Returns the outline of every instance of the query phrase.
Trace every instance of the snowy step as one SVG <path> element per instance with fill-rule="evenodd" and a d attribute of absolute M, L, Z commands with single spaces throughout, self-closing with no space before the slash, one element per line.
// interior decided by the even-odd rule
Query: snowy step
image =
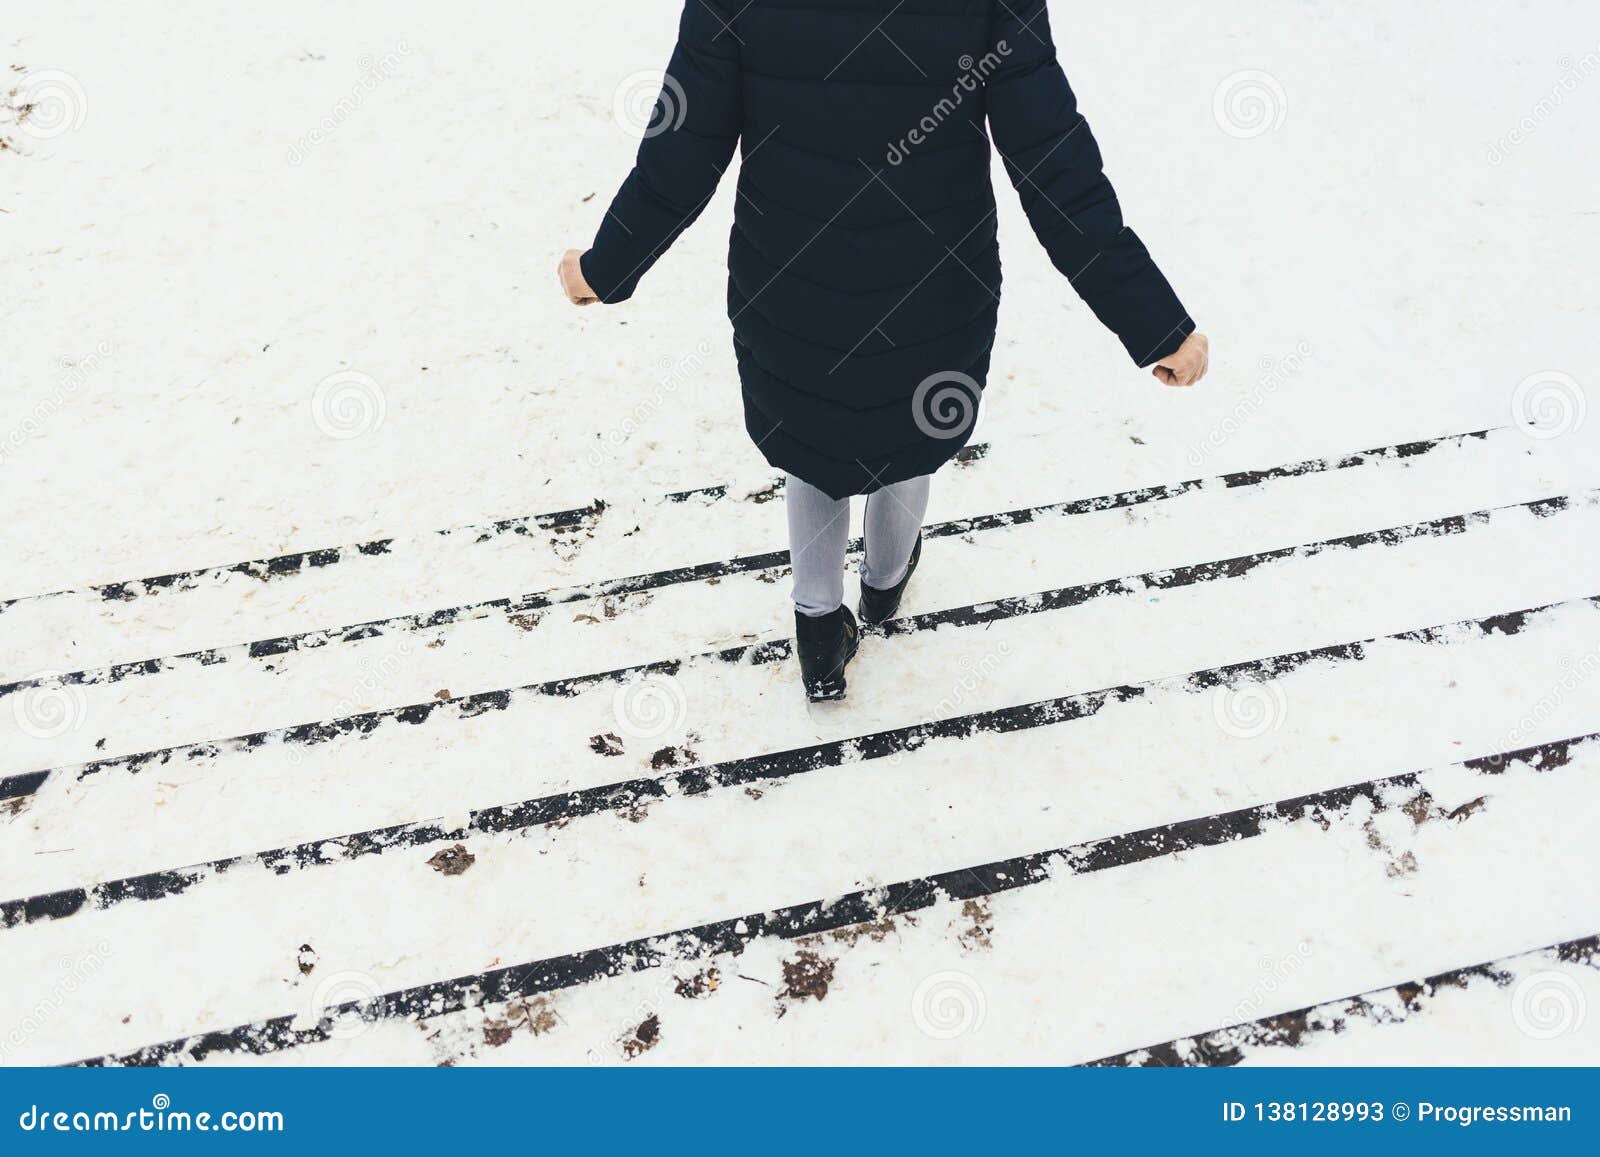
<path fill-rule="evenodd" d="M 934 660 L 933 671 L 965 671 L 960 662 L 1004 666 L 1015 632 L 1050 628 L 1051 619 L 1024 625 L 1015 620 L 1088 606 L 1113 623 L 1136 603 L 1157 607 L 1174 600 L 1227 599 L 1227 592 L 1207 591 L 1217 584 L 1263 584 L 1264 596 L 1284 585 L 1292 598 L 1273 615 L 1293 615 L 1301 578 L 1318 597 L 1336 597 L 1337 592 L 1317 592 L 1354 568 L 1367 574 L 1437 555 L 1447 569 L 1460 556 L 1480 558 L 1475 583 L 1510 602 L 1542 587 L 1522 586 L 1521 574 L 1506 574 L 1497 560 L 1535 554 L 1543 574 L 1586 574 L 1584 552 L 1594 556 L 1595 538 L 1589 531 L 1600 512 L 1591 493 L 1573 501 L 1540 502 L 1347 539 L 1049 591 L 981 605 L 927 613 L 891 626 L 887 654 Z M 412 704 L 267 731 L 244 731 L 233 738 L 214 736 L 203 743 L 159 746 L 177 730 L 155 702 L 113 717 L 123 730 L 90 742 L 91 730 L 60 736 L 30 732 L 21 714 L 9 745 L 20 759 L 94 754 L 105 747 L 128 754 L 97 758 L 80 767 L 58 764 L 77 779 L 229 753 L 249 755 L 280 743 L 294 754 L 328 741 L 400 727 L 434 730 L 446 719 L 468 720 L 574 698 L 595 703 L 585 692 L 610 688 L 611 700 L 599 720 L 575 711 L 560 711 L 564 720 L 598 727 L 583 738 L 641 728 L 650 688 L 629 690 L 641 676 L 668 683 L 659 689 L 676 716 L 739 691 L 725 683 L 761 683 L 746 676 L 747 663 L 765 667 L 787 656 L 787 642 L 778 641 L 695 658 L 687 656 L 605 674 L 460 696 L 445 692 Z M 871 712 L 937 707 L 942 699 L 919 704 L 914 679 L 905 696 L 860 695 L 843 711 L 828 712 L 844 719 L 869 719 Z M 938 666 L 939 649 L 972 641 L 970 633 L 946 634 L 949 626 L 982 626 L 986 647 L 958 651 L 953 665 Z M 218 682 L 206 704 L 223 723 L 240 696 L 225 682 Z M 9 794 L 33 790 L 40 778 L 15 772 L 4 789 Z M 650 725 L 664 736 L 680 718 Z M 1582 593 L 1581 587 L 1564 586 L 1554 599 Z M 874 670 L 862 663 L 860 679 L 875 679 Z M 630 696 L 645 696 L 646 704 L 630 704 Z M 1002 688 L 1002 680 L 985 678 L 986 685 Z M 1530 582 L 1541 571 L 1529 565 Z M 1046 666 L 1046 688 L 1054 677 Z M 1349 595 L 1364 597 L 1358 585 Z"/>
<path fill-rule="evenodd" d="M 1081 1061 L 1232 1023 L 1252 997 L 1271 1012 L 1577 936 L 1575 914 L 1594 911 L 1600 851 L 1588 836 L 1600 815 L 1592 784 L 1600 769 L 1600 739 L 1541 748 L 1523 760 L 1448 767 L 1277 804 L 922 876 L 732 916 L 647 939 L 591 940 L 573 955 L 530 955 L 552 938 L 535 913 L 553 902 L 591 903 L 592 933 L 617 925 L 603 908 L 627 893 L 616 864 L 584 864 L 580 893 L 543 891 L 540 867 L 482 860 L 456 879 L 413 877 L 406 904 L 324 887 L 313 899 L 317 913 L 295 909 L 286 893 L 253 923 L 217 908 L 203 926 L 209 936 L 197 949 L 204 968 L 171 969 L 146 992 L 142 1027 L 114 1026 L 124 993 L 89 986 L 62 1016 L 112 1051 L 134 1050 L 169 1032 L 172 1043 L 130 1056 L 142 1062 L 239 1055 L 360 1034 L 355 1008 L 324 1020 L 331 994 L 381 1021 L 433 1021 L 402 1026 L 420 1037 L 456 1009 L 497 1016 L 507 998 L 552 994 L 556 1031 L 524 1041 L 510 1054 L 577 1064 L 599 1039 L 613 1045 L 638 1013 L 641 981 L 653 990 L 717 967 L 722 980 L 704 1015 L 689 1007 L 668 1061 L 750 1055 L 814 1061 L 870 1046 L 877 1057 Z M 21 961 L 100 950 L 124 967 L 158 947 L 162 927 L 187 904 L 177 902 L 134 923 L 113 912 L 87 924 L 46 925 L 18 948 Z M 922 1029 L 884 1013 L 954 965 L 987 1006 L 989 1026 L 955 1053 Z M 320 915 L 328 922 L 297 958 L 314 966 L 303 976 L 288 948 L 274 970 L 260 967 L 273 948 L 265 928 Z M 407 949 L 375 958 L 335 917 L 358 909 L 378 931 L 402 922 Z M 476 939 L 491 969 L 411 982 L 425 961 L 446 966 L 464 958 L 461 938 Z M 1295 955 L 1297 965 L 1270 998 L 1251 995 L 1262 962 Z M 472 881 L 495 903 L 447 906 L 436 897 Z M 749 886 L 720 875 L 722 904 L 737 902 Z M 228 1015 L 275 1000 L 277 1012 L 229 1022 Z M 395 1026 L 373 1040 L 398 1058 Z M 820 1022 L 810 1001 L 838 999 Z M 52 1055 L 50 1041 L 37 1042 L 34 1056 Z M 669 1025 L 677 1004 L 656 1016 Z"/>
<path fill-rule="evenodd" d="M 390 1020 L 371 1025 L 347 1016 L 340 1039 L 256 1058 L 220 1051 L 212 1063 L 488 1065 L 657 1063 L 670 1064 L 852 1063 L 867 1049 L 884 1049 L 906 1064 L 1009 1064 L 1178 1065 L 1459 1066 L 1467 1058 L 1517 1065 L 1590 1066 L 1600 1054 L 1600 1040 L 1585 1014 L 1600 998 L 1600 933 L 1415 979 L 1090 1062 L 1061 1032 L 1033 1032 L 1033 1052 L 993 1040 L 992 996 L 974 976 L 966 955 L 945 950 L 934 958 L 952 966 L 928 974 L 908 969 L 904 956 L 913 945 L 936 954 L 940 943 L 918 944 L 916 933 L 896 930 L 896 950 L 850 946 L 848 969 L 826 960 L 828 971 L 828 1009 L 804 1009 L 788 1024 L 769 1024 L 771 993 L 786 988 L 784 962 L 750 954 L 732 976 L 713 968 L 608 982 L 562 994 L 560 1002 L 538 997 L 410 1023 Z M 1232 1015 L 1267 1004 L 1313 948 L 1304 940 L 1277 958 L 1262 955 L 1241 982 Z M 942 913 L 949 936 L 991 945 L 993 908 L 973 911 L 965 901 Z M 1057 975 L 1041 967 L 1033 977 L 1002 971 L 998 989 L 1003 1000 L 1034 977 L 1053 997 Z M 1028 1006 L 1045 1027 L 1062 1024 L 1064 1011 L 1050 998 Z M 875 1017 L 876 1033 L 834 1027 L 833 1016 Z M 741 991 L 717 999 L 737 1004 L 697 1008 L 727 986 Z M 1150 983 L 1172 992 L 1172 977 L 1157 976 Z M 653 1016 L 647 1048 L 638 1029 Z M 1026 1031 L 1016 1017 L 1007 1017 L 1004 1026 Z M 1084 975 L 1084 982 L 1100 992 L 1099 978 Z"/>
<path fill-rule="evenodd" d="M 1462 533 L 1379 538 L 1369 547 L 1298 552 L 1258 566 L 1202 568 L 1192 586 L 1175 585 L 1178 574 L 929 615 L 896 624 L 888 638 L 871 640 L 855 675 L 856 696 L 838 710 L 800 713 L 782 646 L 760 646 L 633 671 L 357 716 L 337 721 L 61 766 L 48 777 L 13 775 L 10 790 L 32 790 L 41 781 L 76 795 L 134 775 L 163 784 L 214 782 L 218 791 L 242 790 L 236 781 L 262 775 L 274 787 L 299 772 L 311 783 L 368 784 L 363 796 L 380 805 L 393 762 L 408 762 L 413 789 L 444 788 L 435 814 L 490 800 L 488 784 L 526 784 L 531 764 L 554 761 L 545 782 L 582 787 L 613 781 L 623 769 L 715 761 L 1041 698 L 1040 693 L 1107 687 L 1363 637 L 1376 625 L 1402 630 L 1430 624 L 1427 615 L 1481 616 L 1583 596 L 1594 569 L 1600 507 L 1591 502 L 1506 510 L 1456 527 Z M 764 720 L 758 735 L 750 735 L 749 713 L 770 696 L 792 708 Z M 441 776 L 424 770 L 443 757 L 457 770 Z M 60 814 L 69 805 L 47 793 L 44 809 Z M 1213 622 L 1239 623 L 1235 634 L 1218 637 Z M 1506 573 L 1503 558 L 1526 559 L 1519 573 Z"/>
<path fill-rule="evenodd" d="M 1376 873 L 1361 874 L 1354 889 L 1333 889 L 1330 878 L 1349 879 L 1361 856 L 1311 856 L 1329 872 L 1320 882 L 1293 872 L 1287 886 L 1250 881 L 1247 871 L 1276 872 L 1260 853 L 1301 854 L 1303 842 L 1276 839 L 1209 883 L 1241 890 L 1220 921 L 1209 906 L 1180 911 L 1195 861 L 1123 880 L 1093 878 L 1059 899 L 1043 889 L 938 905 L 931 910 L 787 947 L 765 940 L 740 954 L 593 982 L 590 986 L 418 1020 L 338 1018 L 340 1036 L 260 1058 L 270 1064 L 400 1063 L 461 1065 L 850 1063 L 865 1054 L 904 1064 L 1459 1065 L 1467 1058 L 1526 1065 L 1593 1065 L 1600 1054 L 1600 1035 L 1586 1011 L 1600 999 L 1600 933 L 1524 953 L 1505 936 L 1466 936 L 1458 951 L 1515 953 L 1427 974 L 1403 967 L 1440 968 L 1438 952 L 1364 954 L 1354 935 L 1451 937 L 1457 929 L 1418 907 L 1432 902 L 1466 924 L 1474 914 L 1441 876 L 1454 862 L 1428 849 L 1426 888 L 1374 887 Z M 1107 1044 L 1182 1021 L 1189 1006 L 1222 1018 L 1204 1034 L 1095 1058 Z M 1295 903 L 1295 884 L 1327 922 L 1296 913 L 1288 923 L 1270 905 Z M 1479 870 L 1460 878 L 1463 888 L 1494 888 L 1494 881 Z M 814 997 L 778 999 L 794 974 Z M 1031 952 L 1053 932 L 1063 937 L 1067 951 Z M 1359 983 L 1384 975 L 1382 988 L 1337 992 L 1339 983 Z M 251 1063 L 240 1051 L 218 1050 L 214 1063 Z M 1372 912 L 1355 912 L 1348 892 L 1376 901 Z M 638 1028 L 653 1017 L 645 1048 Z M 1170 947 L 1186 933 L 1185 952 Z M 1320 1002 L 1295 1008 L 1292 998 Z"/>
<path fill-rule="evenodd" d="M 1521 1065 L 1593 1065 L 1600 1052 L 1600 1037 L 1586 1013 L 1600 998 L 1600 933 L 1302 1007 L 1278 1011 L 1282 993 L 1311 987 L 1291 982 L 1318 950 L 1308 939 L 1245 961 L 1238 953 L 1210 961 L 1238 967 L 1230 1017 L 1273 1008 L 1266 1016 L 1088 1061 L 1081 1042 L 1100 1039 L 1108 1020 L 1119 1026 L 1129 1008 L 1104 1009 L 1104 981 L 1082 963 L 1070 969 L 1097 998 L 1098 1024 L 1074 1022 L 1060 995 L 1072 978 L 1036 959 L 1020 961 L 1012 943 L 996 948 L 997 911 L 1028 920 L 1033 894 L 1019 902 L 1008 896 L 940 905 L 927 914 L 834 934 L 844 958 L 780 956 L 764 943 L 733 961 L 671 968 L 420 1020 L 339 1018 L 336 1037 L 257 1057 L 226 1049 L 207 1056 L 210 1063 L 487 1065 L 659 1063 L 669 1064 L 852 1063 L 866 1050 L 885 1051 L 905 1064 L 1277 1065 L 1454 1066 L 1467 1057 Z M 1139 978 L 1163 995 L 1162 1010 L 1199 987 L 1189 975 L 1152 975 L 1148 962 L 1170 962 L 1175 956 L 1155 949 L 1134 965 Z M 815 1008 L 773 998 L 789 989 L 787 965 L 829 1004 Z M 1025 1005 L 1036 1024 L 1030 1025 L 997 1003 Z M 1028 1033 L 1028 1047 L 996 1037 L 1005 1030 Z M 1043 987 L 1045 1000 L 1017 996 L 1032 983 Z M 973 961 L 978 953 L 1004 959 Z"/>
<path fill-rule="evenodd" d="M 1588 1065 L 1600 1054 L 1600 1032 L 1583 1033 L 1589 1001 L 1600 996 L 1600 932 L 1508 958 L 1469 965 L 1391 986 L 1221 1027 L 1202 1035 L 1168 1041 L 1091 1062 L 1106 1067 L 1186 1067 L 1259 1063 L 1331 1065 L 1459 1065 L 1462 1025 L 1469 1024 L 1493 1042 L 1478 1055 L 1497 1057 L 1497 1063 Z M 1397 1024 L 1414 1029 L 1401 1041 L 1381 1039 Z"/>
<path fill-rule="evenodd" d="M 290 718 L 285 727 L 249 729 L 262 713 L 238 706 L 267 696 L 259 685 L 237 683 L 238 670 L 221 671 L 189 690 L 190 699 L 173 702 L 162 685 L 134 687 L 113 705 L 87 699 L 85 689 L 63 688 L 24 696 L 10 721 L 0 717 L 0 736 L 6 740 L 10 778 L 0 784 L 0 795 L 26 794 L 41 781 L 25 774 L 42 766 L 89 763 L 75 772 L 80 778 L 113 767 L 166 763 L 175 757 L 252 750 L 274 741 L 311 744 L 350 731 L 368 732 L 398 724 L 417 724 L 439 714 L 472 717 L 505 709 L 526 698 L 561 696 L 654 673 L 673 677 L 672 697 L 682 701 L 690 691 L 682 669 L 691 656 L 657 653 L 656 661 L 570 681 L 449 688 L 443 669 L 413 692 L 414 697 L 378 711 L 358 710 L 348 696 L 336 704 L 333 716 Z M 1026 532 L 1000 560 L 986 567 L 974 544 L 951 542 L 943 566 L 931 567 L 932 602 L 973 589 L 965 574 L 1000 572 L 1001 587 L 1035 592 L 1030 596 L 932 612 L 895 625 L 891 634 L 919 634 L 950 625 L 992 624 L 1107 598 L 1138 596 L 1152 600 L 1189 586 L 1255 578 L 1258 572 L 1318 574 L 1343 565 L 1334 555 L 1416 548 L 1415 542 L 1459 536 L 1474 540 L 1449 549 L 1480 549 L 1494 576 L 1497 559 L 1539 553 L 1551 566 L 1581 566 L 1582 543 L 1595 541 L 1585 530 L 1599 512 L 1595 491 L 1565 499 L 1538 502 L 1228 558 L 1074 586 L 1041 588 L 1037 584 L 1062 574 L 1027 546 Z M 786 641 L 726 649 L 710 665 L 766 663 L 787 657 Z M 368 673 L 365 690 L 394 682 L 410 651 Z M 180 741 L 195 738 L 197 729 L 235 721 L 246 725 L 231 738 L 213 733 L 191 751 Z M 591 627 L 599 634 L 606 620 L 580 614 L 568 625 L 567 640 Z M 631 721 L 622 717 L 589 734 L 604 734 Z M 355 684 L 362 672 L 346 672 Z"/>
<path fill-rule="evenodd" d="M 610 504 L 433 534 L 401 542 L 384 540 L 287 556 L 295 565 L 268 560 L 217 569 L 166 585 L 150 580 L 13 600 L 0 611 L 0 694 L 65 680 L 78 683 L 123 679 L 174 667 L 230 662 L 490 617 L 501 622 L 541 611 L 553 602 L 620 593 L 781 565 L 782 510 L 771 504 L 777 486 L 771 479 L 747 492 L 708 490 Z M 952 472 L 936 492 L 930 518 L 939 523 L 979 518 L 978 528 L 1005 526 L 1019 519 L 1159 503 L 1203 487 L 1248 488 L 1343 471 L 1390 473 L 1427 463 L 1433 478 L 1553 470 L 1570 477 L 1578 458 L 1542 447 L 1536 456 L 1520 432 L 1504 430 L 1455 436 L 1199 479 L 1177 462 L 1173 473 L 1106 490 L 1082 489 L 1064 498 L 1061 472 L 1044 439 L 1022 439 Z"/>
<path fill-rule="evenodd" d="M 1582 731 L 1600 714 L 1599 689 L 1574 679 L 1569 640 L 1593 637 L 1595 611 L 1570 609 L 1463 645 L 1405 641 L 1366 648 L 1364 661 L 1301 666 L 1274 681 L 1282 693 L 1279 726 L 1249 740 L 1260 722 L 1225 691 L 1142 695 L 1063 726 L 936 740 L 874 760 L 790 776 L 778 792 L 732 790 L 665 802 L 644 816 L 608 814 L 515 835 L 485 834 L 463 841 L 480 863 L 462 877 L 446 881 L 425 865 L 445 842 L 282 877 L 247 866 L 169 900 L 133 903 L 4 932 L 8 957 L 24 962 L 41 950 L 39 976 L 57 956 L 75 957 L 112 931 L 130 968 L 147 952 L 168 954 L 182 927 L 217 928 L 190 959 L 195 968 L 222 951 L 233 961 L 216 979 L 228 993 L 260 972 L 267 994 L 276 991 L 287 951 L 310 941 L 326 956 L 368 972 L 395 963 L 403 983 L 422 983 L 429 964 L 459 951 L 466 972 L 519 943 L 528 959 L 739 911 L 752 911 L 963 863 L 977 863 L 1239 806 L 1387 774 Z M 132 850 L 113 842 L 87 851 L 123 859 Z M 1548 688 L 1540 702 L 1516 696 L 1517 688 Z M 302 826 L 312 800 L 289 801 Z M 377 921 L 346 921 L 335 914 L 357 910 Z M 57 865 L 62 856 L 31 856 L 36 865 Z M 1129 734 L 1146 737 L 1147 747 L 1126 748 Z"/>
<path fill-rule="evenodd" d="M 342 796 L 331 784 L 275 814 L 285 818 L 267 830 L 289 834 L 287 846 L 261 846 L 207 863 L 175 858 L 191 848 L 218 846 L 216 817 L 236 803 L 186 792 L 153 811 L 145 835 L 159 840 L 165 864 L 152 864 L 144 843 L 129 847 L 79 839 L 98 822 L 98 795 L 17 832 L 9 877 L 37 895 L 0 897 L 0 926 L 72 917 L 83 911 L 144 903 L 266 873 L 275 877 L 382 854 L 420 852 L 423 859 L 453 841 L 561 826 L 600 813 L 641 823 L 655 804 L 743 787 L 752 800 L 788 782 L 863 763 L 871 770 L 928 758 L 1026 769 L 1027 780 L 1006 788 L 1008 824 L 1040 823 L 1054 794 L 1074 783 L 1060 769 L 1098 765 L 1106 751 L 1129 750 L 1155 767 L 1174 766 L 1171 781 L 1143 782 L 1132 800 L 1135 809 L 1164 804 L 1167 817 L 1187 812 L 1217 799 L 1270 798 L 1286 789 L 1273 767 L 1280 763 L 1305 771 L 1302 789 L 1361 778 L 1375 762 L 1420 767 L 1459 758 L 1462 752 L 1514 749 L 1535 737 L 1582 732 L 1600 712 L 1600 703 L 1572 686 L 1600 662 L 1600 612 L 1582 605 L 1530 617 L 1507 638 L 1500 620 L 1483 631 L 1450 631 L 1170 679 L 917 725 L 771 755 L 756 756 L 481 809 L 468 816 L 413 822 L 376 830 L 336 828 Z M 225 828 L 233 840 L 255 833 L 242 814 Z M 1353 732 L 1339 723 L 1346 712 L 1365 721 Z M 1588 653 L 1574 663 L 1571 641 L 1583 639 Z M 1119 806 L 1099 798 L 1090 815 Z M 1537 701 L 1520 688 L 1547 688 Z M 1457 706 L 1441 715 L 1439 696 Z M 1148 821 L 1137 809 L 1126 825 Z M 993 802 L 977 801 L 984 814 L 994 812 Z"/>
<path fill-rule="evenodd" d="M 14 716 L 64 717 L 46 736 L 14 735 L 1 774 L 214 735 L 220 722 L 244 733 L 369 711 L 476 694 L 571 675 L 607 670 L 789 634 L 787 605 L 773 585 L 784 581 L 786 557 L 777 551 L 766 569 L 673 582 L 662 587 L 419 630 L 412 625 L 352 641 L 249 660 L 245 650 L 169 661 L 154 675 L 143 666 L 89 674 L 86 685 L 52 685 L 17 692 Z M 1271 486 L 1199 488 L 1148 506 L 1017 520 L 1010 515 L 933 528 L 925 565 L 905 604 L 908 614 L 1211 560 L 1252 558 L 1262 552 L 1562 493 L 1600 480 L 1592 468 L 1520 453 L 1497 470 L 1465 475 L 1423 466 L 1443 458 L 1423 456 L 1394 476 L 1371 468 L 1297 477 Z M 134 737 L 113 734 L 125 726 L 140 730 Z M 10 720 L 0 711 L 0 736 Z"/>

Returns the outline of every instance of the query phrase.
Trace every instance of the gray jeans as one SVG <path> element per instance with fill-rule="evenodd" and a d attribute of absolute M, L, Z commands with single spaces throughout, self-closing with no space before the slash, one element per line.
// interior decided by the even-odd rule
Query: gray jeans
<path fill-rule="evenodd" d="M 813 617 L 829 614 L 842 605 L 844 593 L 844 566 L 849 537 L 849 499 L 835 499 L 791 474 L 786 481 L 786 505 L 794 580 L 793 599 L 798 612 Z M 861 567 L 861 582 L 881 590 L 893 586 L 902 580 L 928 505 L 931 475 L 925 475 L 885 487 L 867 496 L 864 521 L 864 555 Z"/>

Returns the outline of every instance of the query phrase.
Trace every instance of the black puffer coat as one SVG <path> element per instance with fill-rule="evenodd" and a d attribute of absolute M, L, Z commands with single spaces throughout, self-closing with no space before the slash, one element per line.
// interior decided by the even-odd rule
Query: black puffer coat
<path fill-rule="evenodd" d="M 742 140 L 728 295 L 748 431 L 768 461 L 838 498 L 934 471 L 966 444 L 990 361 L 1001 282 L 989 150 L 998 150 L 1035 231 L 1059 269 L 1142 367 L 1172 353 L 1195 326 L 1136 235 L 1125 227 L 1096 144 L 1057 62 L 1044 0 L 686 0 L 677 47 L 638 158 L 582 260 L 583 275 L 604 303 L 626 300 L 647 270 L 704 208 Z"/>

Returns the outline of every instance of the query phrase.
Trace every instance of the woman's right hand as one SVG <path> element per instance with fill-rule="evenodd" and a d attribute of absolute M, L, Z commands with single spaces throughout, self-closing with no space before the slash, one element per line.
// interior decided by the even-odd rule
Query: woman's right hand
<path fill-rule="evenodd" d="M 1155 363 L 1152 369 L 1153 375 L 1160 381 L 1169 386 L 1184 387 L 1197 383 L 1206 375 L 1209 362 L 1209 343 L 1205 335 L 1196 332 L 1189 335 L 1177 351 Z"/>

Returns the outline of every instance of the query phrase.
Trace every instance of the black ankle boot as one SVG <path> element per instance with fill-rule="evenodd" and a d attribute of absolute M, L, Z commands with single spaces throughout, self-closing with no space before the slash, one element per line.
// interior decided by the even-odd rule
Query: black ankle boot
<path fill-rule="evenodd" d="M 898 612 L 903 594 L 919 563 L 923 536 L 919 532 L 908 562 L 905 575 L 895 586 L 881 590 L 862 583 L 858 610 L 862 623 L 870 625 L 879 624 L 892 617 Z"/>
<path fill-rule="evenodd" d="M 846 689 L 845 668 L 856 653 L 859 641 L 859 628 L 849 609 L 842 606 L 830 614 L 816 617 L 796 613 L 796 651 L 808 699 L 814 702 L 843 699 Z"/>

